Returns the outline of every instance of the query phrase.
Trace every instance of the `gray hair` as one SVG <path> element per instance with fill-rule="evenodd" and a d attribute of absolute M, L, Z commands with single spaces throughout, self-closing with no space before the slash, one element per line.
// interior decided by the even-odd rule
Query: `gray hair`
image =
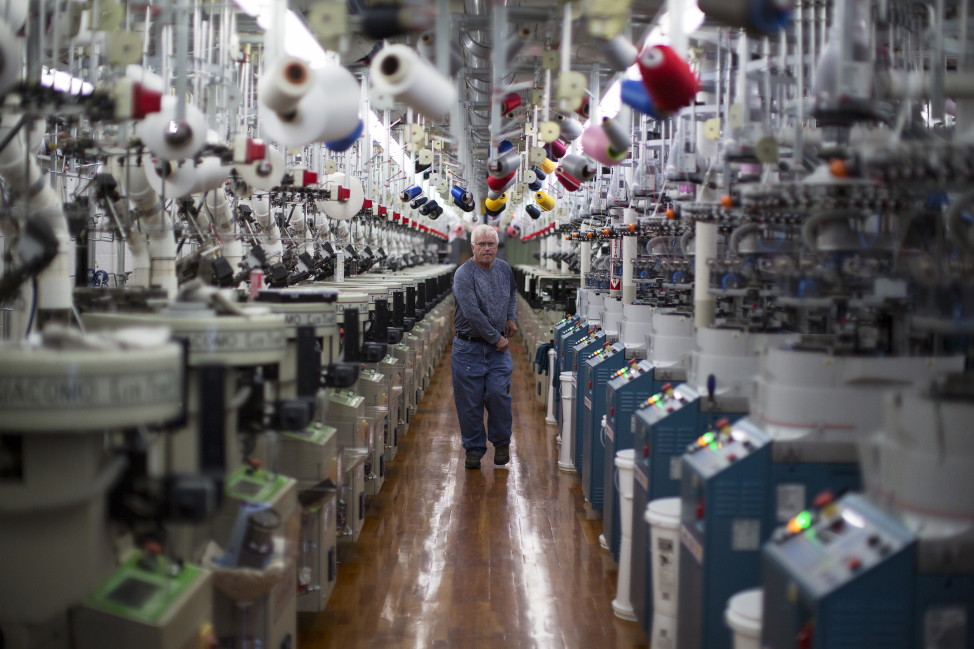
<path fill-rule="evenodd" d="M 491 226 L 487 224 L 481 224 L 472 229 L 470 241 L 472 245 L 480 234 L 489 233 L 494 241 L 499 241 L 499 236 L 497 231 Z"/>

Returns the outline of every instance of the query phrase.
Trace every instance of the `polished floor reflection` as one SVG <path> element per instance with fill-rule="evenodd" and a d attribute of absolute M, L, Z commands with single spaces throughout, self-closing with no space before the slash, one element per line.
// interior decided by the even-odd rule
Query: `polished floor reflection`
<path fill-rule="evenodd" d="M 615 594 L 616 566 L 610 554 L 599 547 L 600 521 L 587 519 L 578 478 L 558 471 L 554 428 L 546 428 L 543 411 L 532 396 L 532 370 L 519 343 L 514 350 L 514 438 L 510 469 L 494 468 L 489 450 L 481 471 L 464 470 L 450 380 L 449 353 L 443 360 L 395 460 L 388 467 L 386 484 L 370 503 L 365 528 L 340 565 L 338 584 L 324 613 L 303 619 L 299 645 L 302 649 L 394 647 L 411 648 L 574 648 L 591 647 L 628 649 L 647 646 L 645 636 L 636 624 L 615 619 L 610 603 Z"/>

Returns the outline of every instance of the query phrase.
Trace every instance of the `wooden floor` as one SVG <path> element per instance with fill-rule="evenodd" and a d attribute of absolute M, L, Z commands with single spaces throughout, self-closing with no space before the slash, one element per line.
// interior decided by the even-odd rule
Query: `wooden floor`
<path fill-rule="evenodd" d="M 631 649 L 648 646 L 639 625 L 614 618 L 610 603 L 615 595 L 616 566 L 610 554 L 598 545 L 601 522 L 587 518 L 578 477 L 557 471 L 556 431 L 544 423 L 544 411 L 532 396 L 533 377 L 520 340 L 512 343 L 515 366 L 512 389 L 514 396 L 512 462 L 509 469 L 494 469 L 490 449 L 481 470 L 465 470 L 451 386 L 449 353 L 445 354 L 396 458 L 388 467 L 386 481 L 380 493 L 371 500 L 364 529 L 340 567 L 338 583 L 325 612 L 301 620 L 300 649 L 396 647 L 423 648 L 600 648 Z"/>

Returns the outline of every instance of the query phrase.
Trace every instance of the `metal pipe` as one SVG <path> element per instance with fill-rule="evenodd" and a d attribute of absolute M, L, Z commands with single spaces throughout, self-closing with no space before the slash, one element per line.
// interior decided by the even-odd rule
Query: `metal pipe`
<path fill-rule="evenodd" d="M 634 266 L 637 256 L 637 236 L 628 236 L 623 238 L 623 264 L 622 297 L 623 304 L 633 304 L 636 296 L 636 288 L 634 278 Z M 637 214 L 635 210 L 631 208 L 625 208 L 624 213 L 623 225 L 636 225 L 637 221 Z"/>
<path fill-rule="evenodd" d="M 708 261 L 717 256 L 717 228 L 716 223 L 708 223 L 698 220 L 695 225 L 696 232 L 695 243 L 695 253 L 694 303 L 695 325 L 698 329 L 711 326 L 713 322 L 715 313 L 715 298 L 709 293 L 710 283 L 710 269 Z"/>

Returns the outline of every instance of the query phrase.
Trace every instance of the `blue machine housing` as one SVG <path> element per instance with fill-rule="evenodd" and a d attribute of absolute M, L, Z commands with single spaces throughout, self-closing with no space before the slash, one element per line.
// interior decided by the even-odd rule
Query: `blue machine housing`
<path fill-rule="evenodd" d="M 597 329 L 588 329 L 584 335 L 576 340 L 572 343 L 566 346 L 565 355 L 562 365 L 562 371 L 566 371 L 577 372 L 578 358 L 577 354 L 578 348 L 587 346 L 593 341 L 593 337 L 600 331 Z"/>
<path fill-rule="evenodd" d="M 562 334 L 569 329 L 576 327 L 582 321 L 580 316 L 575 315 L 562 320 L 553 326 L 553 333 L 552 340 L 556 354 L 556 378 L 561 370 L 562 350 L 561 344 L 562 338 Z"/>
<path fill-rule="evenodd" d="M 677 497 L 680 492 L 681 458 L 688 445 L 713 428 L 716 422 L 725 418 L 732 424 L 744 415 L 744 400 L 733 402 L 711 401 L 686 383 L 667 390 L 662 390 L 643 402 L 632 417 L 633 443 L 635 453 L 630 600 L 639 623 L 647 634 L 651 633 L 653 612 L 652 591 L 652 563 L 650 528 L 644 517 L 647 505 L 655 499 Z"/>
<path fill-rule="evenodd" d="M 965 572 L 959 573 L 933 571 L 928 573 L 922 571 L 916 577 L 916 586 L 915 635 L 914 646 L 927 646 L 931 644 L 949 649 L 974 647 L 974 573 L 968 556 Z M 922 555 L 923 543 L 918 546 Z"/>
<path fill-rule="evenodd" d="M 577 342 L 589 334 L 589 327 L 587 321 L 580 320 L 569 327 L 564 328 L 556 335 L 555 342 L 555 348 L 557 353 L 556 372 L 556 378 L 563 371 L 569 371 L 571 366 L 568 360 L 569 353 Z M 555 408 L 556 414 L 556 419 L 561 425 L 561 408 Z"/>
<path fill-rule="evenodd" d="M 555 340 L 557 340 L 561 332 L 579 322 L 582 317 L 576 314 L 565 318 L 560 321 L 553 326 L 553 333 Z"/>
<path fill-rule="evenodd" d="M 577 424 L 576 431 L 581 430 L 583 444 L 582 473 L 582 485 L 584 495 L 594 510 L 601 510 L 603 506 L 604 488 L 604 462 L 605 448 L 601 439 L 601 418 L 605 413 L 606 386 L 612 375 L 627 364 L 624 344 L 616 343 L 604 353 L 586 360 L 588 380 L 584 385 L 579 385 L 578 392 L 582 395 L 583 407 L 581 420 Z"/>
<path fill-rule="evenodd" d="M 554 377 L 551 377 L 552 385 L 555 389 L 555 396 L 557 399 L 560 395 L 560 382 L 558 379 L 561 369 L 561 338 L 564 331 L 575 326 L 581 321 L 581 316 L 574 314 L 564 318 L 552 326 L 552 339 L 553 348 L 556 352 Z M 555 417 L 560 426 L 561 420 L 561 408 L 555 408 Z"/>
<path fill-rule="evenodd" d="M 621 543 L 620 496 L 614 463 L 617 451 L 633 448 L 632 416 L 645 399 L 658 392 L 670 381 L 657 381 L 657 374 L 672 377 L 682 382 L 686 376 L 684 369 L 664 368 L 655 368 L 650 361 L 644 360 L 630 366 L 629 372 L 624 368 L 623 373 L 613 378 L 607 386 L 607 418 L 604 486 L 605 496 L 603 515 L 603 531 L 614 557 L 618 562 Z"/>
<path fill-rule="evenodd" d="M 731 649 L 731 635 L 722 617 L 728 600 L 737 592 L 760 585 L 761 559 L 760 549 L 778 523 L 786 521 L 805 508 L 818 493 L 827 490 L 840 493 L 861 487 L 856 445 L 852 442 L 823 444 L 799 439 L 787 442 L 775 441 L 749 417 L 738 421 L 730 433 L 709 444 L 693 446 L 682 458 L 681 493 L 681 536 L 677 635 L 682 649 Z"/>
<path fill-rule="evenodd" d="M 585 453 L 585 448 L 582 437 L 583 431 L 583 418 L 587 412 L 584 400 L 585 388 L 591 378 L 589 371 L 591 365 L 588 361 L 595 358 L 602 357 L 614 352 L 611 344 L 604 343 L 601 347 L 589 352 L 583 356 L 579 357 L 578 370 L 576 377 L 576 394 L 574 431 L 575 453 L 574 457 L 576 472 L 581 474 L 583 470 L 583 461 Z"/>
<path fill-rule="evenodd" d="M 901 523 L 895 512 L 884 511 L 863 496 L 850 494 L 834 505 L 822 507 L 813 525 L 794 535 L 780 528 L 764 549 L 765 586 L 763 644 L 770 649 L 791 649 L 799 636 L 810 649 L 881 649 L 905 649 L 915 647 L 935 647 L 939 649 L 964 649 L 974 646 L 974 572 L 968 559 L 966 568 L 959 567 L 956 556 L 940 566 L 937 558 L 953 555 L 931 547 L 942 541 L 922 541 Z"/>
<path fill-rule="evenodd" d="M 793 649 L 796 645 L 816 649 L 906 649 L 931 645 L 915 644 L 913 611 L 915 604 L 912 586 L 917 556 L 917 546 L 913 534 L 859 495 L 849 494 L 835 505 L 821 509 L 817 522 L 794 535 L 781 527 L 764 549 L 765 583 L 762 640 L 767 649 Z"/>
<path fill-rule="evenodd" d="M 601 350 L 612 347 L 606 340 L 604 331 L 599 331 L 584 339 L 575 346 L 575 359 L 574 370 L 576 374 L 576 396 L 572 418 L 572 442 L 574 446 L 572 456 L 576 471 L 580 473 L 582 469 L 583 445 L 580 437 L 581 427 L 581 419 L 583 411 L 583 401 L 580 386 L 587 384 L 588 376 L 588 365 L 585 361 L 592 357 Z"/>

